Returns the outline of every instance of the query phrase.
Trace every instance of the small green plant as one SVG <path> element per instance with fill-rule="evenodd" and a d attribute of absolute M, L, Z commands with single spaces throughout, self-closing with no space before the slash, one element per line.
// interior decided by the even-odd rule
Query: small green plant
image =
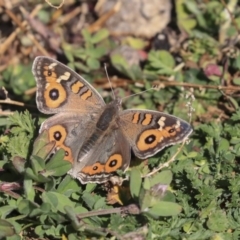
<path fill-rule="evenodd" d="M 127 36 L 116 36 L 101 26 L 96 33 L 86 29 L 80 30 L 84 26 L 92 27 L 99 23 L 93 13 L 93 2 L 86 1 L 62 1 L 61 7 L 56 9 L 60 1 L 48 1 L 43 5 L 38 5 L 33 1 L 26 0 L 27 5 L 20 2 L 1 7 L 1 50 L 0 68 L 1 104 L 0 131 L 0 239 L 14 240 L 27 239 L 121 239 L 158 239 L 179 240 L 240 239 L 240 172 L 239 168 L 240 152 L 240 114 L 239 107 L 240 63 L 238 37 L 240 17 L 238 1 L 198 1 L 190 0 L 172 1 L 175 5 L 173 18 L 166 35 L 169 40 L 170 48 L 153 44 L 156 39 L 135 38 L 131 33 Z M 76 69 L 99 88 L 108 102 L 112 98 L 103 68 L 104 63 L 109 64 L 109 74 L 116 96 L 123 98 L 123 109 L 137 108 L 163 111 L 187 120 L 190 113 L 194 130 L 188 143 L 183 146 L 176 145 L 167 148 L 150 158 L 143 161 L 132 157 L 130 168 L 125 172 L 118 171 L 117 175 L 125 179 L 120 187 L 109 184 L 83 184 L 66 174 L 72 165 L 63 159 L 64 152 L 60 150 L 53 155 L 49 154 L 54 146 L 54 142 L 48 142 L 44 131 L 38 136 L 38 128 L 46 116 L 42 116 L 36 108 L 35 99 L 33 95 L 35 84 L 31 71 L 32 60 L 35 55 L 50 55 Z M 160 89 L 145 92 L 125 99 L 124 97 L 149 89 L 156 84 Z M 91 8 L 85 16 L 84 5 L 89 4 Z M 135 53 L 134 64 L 129 63 Z M 126 17 L 132 17 L 131 12 L 127 12 Z M 126 51 L 122 54 L 122 46 Z"/>
<path fill-rule="evenodd" d="M 97 70 L 101 67 L 100 61 L 103 56 L 107 54 L 107 49 L 104 45 L 104 41 L 107 41 L 108 35 L 109 37 L 109 32 L 105 29 L 101 29 L 96 33 L 92 35 L 91 35 L 86 29 L 82 31 L 82 35 L 84 40 L 84 46 L 82 47 L 76 47 L 72 45 L 65 43 L 63 45 L 64 52 L 69 61 L 69 62 L 68 66 L 73 69 L 77 68 L 77 69 L 81 70 L 86 73 L 88 73 L 91 71 Z M 80 58 L 81 62 L 76 60 Z"/>

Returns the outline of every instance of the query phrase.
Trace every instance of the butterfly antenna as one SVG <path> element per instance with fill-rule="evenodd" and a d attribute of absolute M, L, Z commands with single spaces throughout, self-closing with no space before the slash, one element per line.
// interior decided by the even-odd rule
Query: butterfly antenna
<path fill-rule="evenodd" d="M 112 85 L 112 84 L 107 71 L 107 66 L 108 65 L 104 64 L 104 67 L 108 81 L 111 88 L 112 93 L 114 101 L 116 98 Z"/>
<path fill-rule="evenodd" d="M 152 87 L 146 90 L 142 91 L 138 93 L 133 94 L 122 98 L 123 99 L 121 100 L 126 99 L 133 96 L 139 95 L 150 90 L 159 90 L 159 86 L 157 85 L 153 85 Z"/>

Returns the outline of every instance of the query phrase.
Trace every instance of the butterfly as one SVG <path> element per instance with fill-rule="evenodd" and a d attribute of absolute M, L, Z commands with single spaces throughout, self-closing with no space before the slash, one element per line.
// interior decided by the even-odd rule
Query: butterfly
<path fill-rule="evenodd" d="M 85 184 L 89 182 L 100 183 L 108 181 L 111 176 L 118 170 L 126 170 L 130 164 L 131 156 L 131 150 L 139 159 L 145 159 L 154 155 L 167 146 L 176 144 L 181 142 L 191 134 L 192 128 L 190 124 L 183 120 L 172 115 L 157 111 L 133 109 L 121 110 L 121 99 L 115 99 L 107 105 L 97 90 L 82 77 L 65 65 L 51 58 L 40 56 L 34 60 L 32 71 L 35 77 L 37 85 L 36 103 L 39 110 L 45 114 L 55 114 L 42 123 L 40 130 L 40 135 L 43 131 L 47 132 L 47 141 L 55 143 L 52 152 L 53 153 L 62 148 L 65 153 L 64 160 L 68 161 L 72 163 L 72 169 L 68 172 L 73 178 L 77 178 L 81 183 Z"/>

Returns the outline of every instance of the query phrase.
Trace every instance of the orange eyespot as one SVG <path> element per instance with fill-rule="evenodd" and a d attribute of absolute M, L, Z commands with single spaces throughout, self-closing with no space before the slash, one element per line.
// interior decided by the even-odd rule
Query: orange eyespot
<path fill-rule="evenodd" d="M 144 151 L 155 147 L 159 142 L 161 142 L 164 137 L 161 133 L 163 132 L 156 130 L 145 130 L 140 136 L 137 143 L 137 146 L 140 151 Z"/>
<path fill-rule="evenodd" d="M 44 68 L 45 72 L 44 70 L 43 75 L 44 75 L 46 80 L 48 83 L 52 83 L 56 82 L 57 78 L 57 75 L 54 71 L 54 69 L 49 69 L 49 67 L 45 66 Z"/>
<path fill-rule="evenodd" d="M 122 164 L 122 160 L 123 160 L 121 155 L 119 154 L 115 154 L 111 156 L 108 160 L 105 165 L 105 172 L 108 173 L 114 172 L 119 169 L 121 168 Z"/>
<path fill-rule="evenodd" d="M 73 159 L 72 152 L 70 148 L 63 145 L 61 145 L 60 148 L 61 148 L 65 151 L 65 155 L 64 160 L 68 161 L 72 163 L 73 163 Z"/>
<path fill-rule="evenodd" d="M 140 136 L 137 142 L 137 146 L 140 151 L 145 151 L 153 148 L 164 139 L 172 137 L 176 135 L 176 133 L 180 131 L 180 128 L 176 128 L 174 124 L 173 126 L 165 127 L 162 129 L 161 130 L 157 129 L 152 129 L 144 131 Z"/>
<path fill-rule="evenodd" d="M 61 125 L 57 125 L 50 127 L 48 131 L 49 133 L 49 139 L 50 143 L 52 141 L 56 141 L 56 146 L 58 146 L 62 144 L 65 140 L 67 135 L 67 132 L 65 128 Z"/>
<path fill-rule="evenodd" d="M 49 83 L 51 84 L 47 84 L 44 93 L 44 98 L 46 102 L 47 107 L 52 108 L 56 108 L 60 106 L 65 100 L 66 102 L 66 96 L 67 96 L 66 92 L 62 86 L 58 83 Z"/>
<path fill-rule="evenodd" d="M 166 134 L 168 137 L 173 136 L 175 136 L 178 131 L 179 133 L 180 129 L 181 128 L 177 128 L 175 126 L 171 127 L 167 127 L 163 130 L 168 133 Z"/>
<path fill-rule="evenodd" d="M 95 163 L 95 164 L 91 166 L 87 166 L 82 169 L 81 172 L 82 172 L 88 175 L 93 175 L 101 173 L 104 171 L 104 165 L 102 165 L 99 163 Z"/>

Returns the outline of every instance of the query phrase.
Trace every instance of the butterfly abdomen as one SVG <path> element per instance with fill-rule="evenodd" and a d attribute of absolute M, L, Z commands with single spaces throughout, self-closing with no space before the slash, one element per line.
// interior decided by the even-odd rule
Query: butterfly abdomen
<path fill-rule="evenodd" d="M 93 150 L 93 148 L 101 136 L 102 132 L 101 130 L 96 129 L 94 132 L 86 142 L 85 142 L 81 148 L 81 149 L 79 153 L 78 159 L 82 158 L 85 154 L 87 154 L 92 148 Z"/>

